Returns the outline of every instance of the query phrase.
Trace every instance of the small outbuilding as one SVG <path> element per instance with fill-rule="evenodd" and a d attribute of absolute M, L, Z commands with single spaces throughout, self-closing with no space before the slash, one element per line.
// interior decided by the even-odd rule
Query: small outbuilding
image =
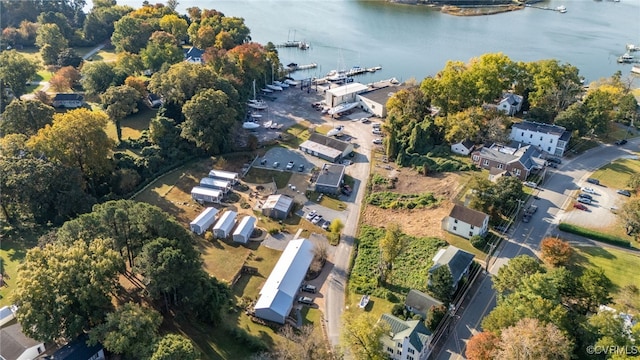
<path fill-rule="evenodd" d="M 216 238 L 222 238 L 220 239 L 226 238 L 230 235 L 236 221 L 237 214 L 235 211 L 227 210 L 218 220 L 215 224 L 213 228 L 213 233 Z"/>
<path fill-rule="evenodd" d="M 344 165 L 334 164 L 324 164 L 316 180 L 315 185 L 315 191 L 321 193 L 338 194 L 340 191 L 346 167 Z"/>
<path fill-rule="evenodd" d="M 236 228 L 233 234 L 233 241 L 236 242 L 246 244 L 249 240 L 254 229 L 255 228 L 256 218 L 252 216 L 245 216 L 240 222 Z"/>
<path fill-rule="evenodd" d="M 198 186 L 192 188 L 191 193 L 192 199 L 193 199 L 199 202 L 219 203 L 222 199 L 223 195 L 222 191 L 214 189 Z"/>
<path fill-rule="evenodd" d="M 202 178 L 200 182 L 200 186 L 203 187 L 220 190 L 221 191 L 225 194 L 228 193 L 231 189 L 231 185 L 230 181 L 218 179 L 219 178 L 215 178 L 205 177 L 207 178 Z"/>
<path fill-rule="evenodd" d="M 204 211 L 199 214 L 190 224 L 191 231 L 201 236 L 215 221 L 218 210 L 212 207 L 207 207 Z"/>
<path fill-rule="evenodd" d="M 271 218 L 276 219 L 282 220 L 287 218 L 293 207 L 293 199 L 285 195 L 280 194 L 269 196 L 262 207 L 262 214 Z"/>
<path fill-rule="evenodd" d="M 475 145 L 472 140 L 466 139 L 464 140 L 459 142 L 451 145 L 451 151 L 458 154 L 463 155 L 468 155 L 474 150 L 475 146 Z"/>
<path fill-rule="evenodd" d="M 220 170 L 214 170 L 216 169 L 209 171 L 208 177 L 216 179 L 224 180 L 228 181 L 233 185 L 237 184 L 239 180 L 239 174 L 235 172 L 232 172 Z"/>

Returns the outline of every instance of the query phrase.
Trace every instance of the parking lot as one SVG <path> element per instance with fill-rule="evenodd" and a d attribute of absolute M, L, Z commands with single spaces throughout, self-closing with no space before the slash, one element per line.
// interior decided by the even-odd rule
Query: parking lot
<path fill-rule="evenodd" d="M 617 189 L 609 188 L 602 186 L 591 184 L 585 182 L 582 187 L 588 187 L 593 189 L 595 193 L 591 195 L 593 199 L 590 204 L 585 204 L 588 210 L 584 211 L 579 209 L 573 208 L 573 204 L 578 202 L 577 197 L 581 190 L 574 190 L 571 195 L 572 199 L 570 207 L 564 216 L 564 221 L 573 224 L 589 228 L 598 227 L 605 228 L 616 222 L 615 209 L 621 208 L 627 198 L 623 195 L 617 194 Z"/>
<path fill-rule="evenodd" d="M 289 171 L 308 174 L 315 164 L 307 159 L 302 153 L 302 152 L 281 147 L 275 147 L 268 150 L 263 157 L 259 158 L 253 167 L 269 169 L 286 170 L 287 164 L 291 161 L 293 161 L 293 167 Z M 300 165 L 304 165 L 304 169 L 300 169 Z"/>

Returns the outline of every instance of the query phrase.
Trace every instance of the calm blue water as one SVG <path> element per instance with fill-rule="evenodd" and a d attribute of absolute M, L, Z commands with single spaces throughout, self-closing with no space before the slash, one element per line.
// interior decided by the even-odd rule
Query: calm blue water
<path fill-rule="evenodd" d="M 229 16 L 243 17 L 251 31 L 253 40 L 264 44 L 269 41 L 279 43 L 289 40 L 304 40 L 312 45 L 307 52 L 292 48 L 279 49 L 281 63 L 295 62 L 299 64 L 316 63 L 320 65 L 316 70 L 296 73 L 294 77 L 321 76 L 332 69 L 339 68 L 382 66 L 383 71 L 359 77 L 358 81 L 364 82 L 395 77 L 402 81 L 412 78 L 421 80 L 440 71 L 448 60 L 466 61 L 487 52 L 502 52 L 515 61 L 530 61 L 553 58 L 577 66 L 588 81 L 610 76 L 620 69 L 626 77 L 632 65 L 619 65 L 616 60 L 625 50 L 626 43 L 640 44 L 640 0 L 622 0 L 618 2 L 586 0 L 551 0 L 537 4 L 554 8 L 562 4 L 568 9 L 566 13 L 529 8 L 519 11 L 488 16 L 468 17 L 450 16 L 423 6 L 389 4 L 381 1 L 322 0 L 288 1 L 280 0 L 205 1 L 181 0 L 177 10 L 184 13 L 187 7 L 214 8 Z M 140 1 L 120 0 L 119 4 L 139 6 Z M 640 52 L 635 54 L 640 60 Z"/>

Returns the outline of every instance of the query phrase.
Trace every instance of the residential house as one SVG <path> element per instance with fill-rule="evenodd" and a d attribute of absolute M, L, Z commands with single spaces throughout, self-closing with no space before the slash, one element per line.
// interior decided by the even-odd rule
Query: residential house
<path fill-rule="evenodd" d="M 213 228 L 213 233 L 216 238 L 224 239 L 231 235 L 231 231 L 236 223 L 237 212 L 230 210 L 226 210 L 220 217 L 215 224 Z"/>
<path fill-rule="evenodd" d="M 185 53 L 185 61 L 192 63 L 201 64 L 205 63 L 204 62 L 203 58 L 204 52 L 204 50 L 197 48 L 192 46 L 192 47 L 188 49 Z"/>
<path fill-rule="evenodd" d="M 437 269 L 442 266 L 447 266 L 452 275 L 453 283 L 453 288 L 457 290 L 458 283 L 468 274 L 470 267 L 473 262 L 474 255 L 470 253 L 453 246 L 449 246 L 439 250 L 433 258 L 434 265 L 429 270 L 429 276 Z"/>
<path fill-rule="evenodd" d="M 459 142 L 451 145 L 451 151 L 457 154 L 464 155 L 468 155 L 472 152 L 475 147 L 475 145 L 472 140 L 466 139 L 464 140 Z"/>
<path fill-rule="evenodd" d="M 196 234 L 201 235 L 210 228 L 216 220 L 216 215 L 217 217 L 218 210 L 212 207 L 207 207 L 204 211 L 199 214 L 190 224 L 190 230 Z"/>
<path fill-rule="evenodd" d="M 514 176 L 523 181 L 536 169 L 542 169 L 545 163 L 541 153 L 535 146 L 529 145 L 516 148 L 509 147 L 502 145 L 494 144 L 489 147 L 483 147 L 472 153 L 472 161 L 478 166 L 489 170 L 492 168 L 509 171 Z"/>
<path fill-rule="evenodd" d="M 501 178 L 504 177 L 508 177 L 512 176 L 510 172 L 506 170 L 502 169 L 499 169 L 494 167 L 489 170 L 489 180 L 495 183 Z"/>
<path fill-rule="evenodd" d="M 383 321 L 390 325 L 391 330 L 389 333 L 382 336 L 381 341 L 384 350 L 389 359 L 398 360 L 426 360 L 431 352 L 431 339 L 432 333 L 424 324 L 423 320 L 409 320 L 405 321 L 390 314 L 383 314 L 379 321 Z"/>
<path fill-rule="evenodd" d="M 467 239 L 477 235 L 483 236 L 488 232 L 489 215 L 479 211 L 462 206 L 464 205 L 455 204 L 448 216 L 444 217 L 442 221 L 442 229 L 454 234 L 461 236 Z"/>
<path fill-rule="evenodd" d="M 235 172 L 223 171 L 225 170 L 218 170 L 214 169 L 209 172 L 208 177 L 216 179 L 229 181 L 232 185 L 236 185 L 239 181 L 239 174 Z"/>
<path fill-rule="evenodd" d="M 315 191 L 320 193 L 339 194 L 345 172 L 345 166 L 337 164 L 324 164 L 318 175 L 314 184 L 315 186 Z"/>
<path fill-rule="evenodd" d="M 283 220 L 287 218 L 293 207 L 294 202 L 293 199 L 285 195 L 279 194 L 277 195 L 270 195 L 262 206 L 262 214 L 266 216 L 270 217 L 274 219 Z"/>
<path fill-rule="evenodd" d="M 31 360 L 36 358 L 46 350 L 44 343 L 30 338 L 23 333 L 21 325 L 16 322 L 11 325 L 0 328 L 0 359 L 13 360 Z"/>
<path fill-rule="evenodd" d="M 497 109 L 509 115 L 509 116 L 513 116 L 520 111 L 523 101 L 523 97 L 519 95 L 511 93 L 505 93 L 502 98 L 497 105 Z"/>
<path fill-rule="evenodd" d="M 443 303 L 427 294 L 415 289 L 411 289 L 407 295 L 405 302 L 405 308 L 412 313 L 420 315 L 424 319 L 426 319 L 428 311 L 433 307 L 443 306 Z"/>
<path fill-rule="evenodd" d="M 63 346 L 51 355 L 44 356 L 42 360 L 104 360 L 106 359 L 104 347 L 99 342 L 92 346 L 87 345 L 88 335 L 81 335 L 81 336 Z"/>
<path fill-rule="evenodd" d="M 191 193 L 192 199 L 201 203 L 207 202 L 214 203 L 219 203 L 222 199 L 224 194 L 220 190 L 203 187 L 199 186 L 192 187 Z"/>
<path fill-rule="evenodd" d="M 54 97 L 52 101 L 52 106 L 56 108 L 77 108 L 83 106 L 84 102 L 83 99 L 84 99 L 82 95 L 74 93 L 57 93 Z"/>
<path fill-rule="evenodd" d="M 511 131 L 510 138 L 513 140 L 523 144 L 527 144 L 536 146 L 546 153 L 554 156 L 561 157 L 565 155 L 572 134 L 563 127 L 555 125 L 535 122 L 531 121 L 523 121 L 513 125 Z"/>
<path fill-rule="evenodd" d="M 310 135 L 310 138 L 299 145 L 299 149 L 304 152 L 331 162 L 336 162 L 349 155 L 354 149 L 353 144 L 320 134 L 315 132 Z"/>
<path fill-rule="evenodd" d="M 160 107 L 163 103 L 162 97 L 156 94 L 150 93 L 147 96 L 147 100 L 152 108 L 156 108 Z"/>

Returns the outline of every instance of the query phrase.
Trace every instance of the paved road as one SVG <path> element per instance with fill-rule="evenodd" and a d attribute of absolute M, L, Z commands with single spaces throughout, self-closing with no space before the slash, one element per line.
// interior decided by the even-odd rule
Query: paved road
<path fill-rule="evenodd" d="M 566 215 L 563 210 L 569 203 L 573 202 L 572 194 L 582 186 L 586 186 L 586 178 L 595 170 L 620 157 L 632 155 L 639 150 L 640 139 L 633 139 L 626 145 L 622 147 L 606 145 L 591 149 L 572 160 L 562 164 L 559 168 L 548 173 L 544 182 L 538 194 L 540 200 L 534 200 L 538 206 L 538 210 L 529 223 L 518 223 L 510 232 L 508 241 L 503 242 L 497 252 L 497 256 L 490 261 L 489 272 L 486 276 L 480 278 L 480 284 L 458 312 L 459 317 L 451 327 L 446 341 L 439 354 L 434 354 L 434 358 L 439 360 L 452 359 L 464 359 L 463 355 L 467 340 L 474 334 L 481 331 L 480 323 L 483 317 L 495 307 L 495 292 L 492 288 L 491 277 L 497 273 L 498 269 L 514 257 L 523 254 L 535 256 L 538 252 L 540 240 L 546 236 L 558 233 L 557 225 Z"/>

